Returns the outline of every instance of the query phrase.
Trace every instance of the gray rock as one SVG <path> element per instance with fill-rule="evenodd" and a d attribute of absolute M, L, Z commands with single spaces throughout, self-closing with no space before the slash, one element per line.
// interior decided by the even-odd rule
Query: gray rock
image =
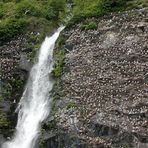
<path fill-rule="evenodd" d="M 71 44 L 66 44 L 65 46 L 66 50 L 70 51 L 73 50 L 73 46 L 75 45 Z"/>
<path fill-rule="evenodd" d="M 20 69 L 27 71 L 30 71 L 31 67 L 32 67 L 30 63 L 29 63 L 27 59 L 27 55 L 23 54 L 21 54 L 20 59 L 19 65 Z"/>

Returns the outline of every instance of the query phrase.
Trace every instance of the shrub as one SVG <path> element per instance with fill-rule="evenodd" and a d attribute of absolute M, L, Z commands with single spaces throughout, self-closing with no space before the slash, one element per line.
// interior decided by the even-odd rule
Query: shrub
<path fill-rule="evenodd" d="M 87 17 L 83 14 L 82 13 L 78 14 L 75 14 L 68 23 L 66 27 L 69 28 L 74 24 L 79 22 L 85 19 Z"/>
<path fill-rule="evenodd" d="M 43 8 L 39 6 L 41 5 L 37 4 L 35 6 L 34 2 L 35 3 L 35 1 L 33 2 L 28 0 L 26 0 L 22 1 L 22 2 L 18 4 L 16 12 L 16 16 L 18 17 L 22 17 L 23 15 L 30 16 L 37 16 L 35 17 L 43 16 L 43 13 L 44 9 L 41 9 Z"/>
<path fill-rule="evenodd" d="M 126 8 L 126 5 L 127 1 L 132 1 L 130 0 L 100 0 L 98 4 L 99 9 L 101 9 L 101 12 L 104 13 L 115 11 L 120 10 L 120 11 Z"/>
<path fill-rule="evenodd" d="M 82 115 L 85 111 L 85 108 L 81 106 L 79 109 L 79 110 Z"/>
<path fill-rule="evenodd" d="M 60 21 L 60 19 L 64 19 L 60 17 L 63 16 L 60 14 L 65 14 L 66 2 L 65 0 L 51 0 L 44 3 L 44 5 L 45 13 L 44 11 L 45 17 L 47 20 Z"/>
<path fill-rule="evenodd" d="M 2 9 L 0 9 L 0 20 L 4 15 L 4 13 Z"/>
<path fill-rule="evenodd" d="M 53 123 L 49 122 L 47 125 L 48 129 L 50 130 L 56 127 L 55 126 Z"/>
<path fill-rule="evenodd" d="M 74 24 L 83 20 L 88 17 L 97 16 L 98 12 L 98 8 L 97 3 L 99 0 L 74 0 L 73 9 L 73 14 L 74 14 L 72 18 L 68 23 L 68 27 L 69 27 Z"/>
<path fill-rule="evenodd" d="M 8 126 L 8 122 L 5 116 L 1 113 L 0 114 L 0 128 L 7 127 Z"/>
<path fill-rule="evenodd" d="M 14 13 L 16 9 L 16 6 L 14 2 L 9 2 L 5 3 L 0 3 L 0 11 L 2 14 L 3 15 L 2 18 L 6 18 L 14 16 Z"/>
<path fill-rule="evenodd" d="M 24 19 L 18 19 L 20 20 L 13 18 L 7 18 L 9 19 L 5 19 L 1 24 L 0 22 L 0 45 L 4 42 L 8 41 L 9 40 L 13 37 L 14 37 L 19 34 L 24 32 L 25 31 L 25 27 L 27 24 L 26 20 Z"/>
<path fill-rule="evenodd" d="M 19 79 L 17 80 L 15 80 L 14 83 L 17 88 L 19 88 L 23 86 L 23 80 Z"/>
<path fill-rule="evenodd" d="M 77 107 L 76 103 L 74 102 L 68 102 L 66 105 L 67 110 L 68 109 Z"/>
<path fill-rule="evenodd" d="M 131 1 L 127 2 L 127 9 L 131 9 L 136 8 L 140 5 L 143 5 L 143 7 L 148 7 L 148 0 L 133 0 L 135 1 Z"/>
<path fill-rule="evenodd" d="M 9 83 L 5 86 L 3 86 L 2 91 L 2 96 L 3 98 L 8 97 L 10 97 L 12 93 L 12 87 Z"/>
<path fill-rule="evenodd" d="M 30 0 L 2 0 L 0 3 L 0 44 L 5 41 L 5 42 L 9 40 L 17 35 L 21 33 L 22 34 L 27 31 L 26 27 L 26 23 L 30 22 L 29 25 L 29 31 L 39 30 L 41 28 L 44 30 L 41 32 L 47 32 L 43 28 L 47 28 L 47 26 L 56 26 L 64 20 L 66 12 L 68 12 L 68 8 L 66 4 L 71 3 L 72 5 L 72 12 L 73 16 L 72 18 L 68 23 L 67 27 L 69 27 L 74 24 L 83 20 L 86 18 L 94 16 L 100 16 L 110 12 L 121 10 L 120 11 L 127 9 L 131 9 L 136 7 L 139 5 L 144 4 L 144 6 L 147 6 L 147 0 L 47 0 Z M 89 29 L 94 28 L 96 27 L 92 25 Z M 54 28 L 49 28 L 48 32 L 51 30 Z M 33 23 L 37 21 L 37 24 Z"/>
<path fill-rule="evenodd" d="M 56 47 L 59 48 L 64 44 L 66 40 L 64 36 L 65 35 L 60 35 L 56 43 Z"/>
<path fill-rule="evenodd" d="M 95 22 L 90 22 L 90 23 L 82 25 L 81 28 L 83 30 L 92 30 L 97 29 L 97 23 Z"/>

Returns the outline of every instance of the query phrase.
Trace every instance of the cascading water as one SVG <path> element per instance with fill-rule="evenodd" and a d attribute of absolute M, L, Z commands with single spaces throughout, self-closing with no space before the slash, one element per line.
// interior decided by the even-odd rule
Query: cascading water
<path fill-rule="evenodd" d="M 52 79 L 49 79 L 49 75 L 52 71 L 53 67 L 53 58 L 52 60 L 53 55 L 53 51 L 55 43 L 60 33 L 64 28 L 65 27 L 60 27 L 51 37 L 47 37 L 41 46 L 38 59 L 38 63 L 34 65 L 32 69 L 31 70 L 27 85 L 19 104 L 18 109 L 19 109 L 18 120 L 16 128 L 16 132 L 14 138 L 10 141 L 4 143 L 2 147 L 5 148 L 34 148 L 37 139 L 39 134 L 40 126 L 41 122 L 47 117 L 50 111 L 50 105 L 51 99 L 49 99 L 50 97 L 50 93 L 48 93 L 52 90 L 53 84 L 53 83 Z"/>

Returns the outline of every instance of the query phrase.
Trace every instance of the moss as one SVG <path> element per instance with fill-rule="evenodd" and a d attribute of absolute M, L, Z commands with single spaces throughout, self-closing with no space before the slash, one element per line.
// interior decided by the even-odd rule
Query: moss
<path fill-rule="evenodd" d="M 66 0 L 52 0 L 50 1 L 48 2 L 50 3 L 46 3 L 49 5 L 47 9 L 47 14 L 49 14 L 45 17 L 50 20 L 52 19 L 61 20 L 62 20 L 66 10 L 65 11 L 66 7 Z"/>
<path fill-rule="evenodd" d="M 56 43 L 56 48 L 59 48 L 65 43 L 66 39 L 64 35 L 60 35 Z"/>
<path fill-rule="evenodd" d="M 43 11 L 40 3 L 39 3 L 35 5 L 35 4 L 32 3 L 36 1 L 32 0 L 34 1 L 24 0 L 22 2 L 17 5 L 17 8 L 15 13 L 17 17 L 28 16 L 34 16 L 39 17 L 43 16 L 43 15 L 44 9 Z"/>
<path fill-rule="evenodd" d="M 10 1 L 12 2 L 2 3 L 0 5 L 0 9 L 1 7 L 0 12 L 4 13 L 3 14 L 3 16 L 1 18 L 2 20 L 6 18 L 10 18 L 11 16 L 15 16 L 14 15 L 16 8 L 15 2 Z"/>
<path fill-rule="evenodd" d="M 62 75 L 64 62 L 65 54 L 65 49 L 64 48 L 62 49 L 56 54 L 55 59 L 56 59 L 54 68 L 53 73 L 55 77 L 60 77 Z"/>
<path fill-rule="evenodd" d="M 78 0 L 74 0 L 74 6 L 73 13 L 77 15 L 80 14 L 84 14 L 86 16 L 90 16 L 94 15 L 97 11 L 97 6 L 98 0 L 92 1 L 94 0 L 80 0 L 82 1 Z"/>
<path fill-rule="evenodd" d="M 37 52 L 36 49 L 33 48 L 31 53 L 27 55 L 29 56 L 27 57 L 30 63 L 33 64 L 37 61 L 37 58 L 35 58 L 36 52 Z"/>
<path fill-rule="evenodd" d="M 56 127 L 55 126 L 53 123 L 49 122 L 47 125 L 48 130 L 50 130 Z"/>
<path fill-rule="evenodd" d="M 92 30 L 97 29 L 97 23 L 95 22 L 90 22 L 81 26 L 81 30 Z"/>
<path fill-rule="evenodd" d="M 17 88 L 21 88 L 23 86 L 24 82 L 24 81 L 20 79 L 17 79 L 13 81 L 14 86 Z"/>
<path fill-rule="evenodd" d="M 77 104 L 74 102 L 68 102 L 66 105 L 67 110 L 68 109 L 77 107 Z"/>
<path fill-rule="evenodd" d="M 54 115 L 58 113 L 58 108 L 54 107 L 53 106 L 51 114 Z"/>
<path fill-rule="evenodd" d="M 51 96 L 53 99 L 53 101 L 59 100 L 60 98 L 59 94 L 58 96 L 54 91 Z"/>
<path fill-rule="evenodd" d="M 2 19 L 4 15 L 4 13 L 2 9 L 0 9 L 0 19 Z"/>
<path fill-rule="evenodd" d="M 138 8 L 139 5 L 142 5 L 144 7 L 148 7 L 148 0 L 133 0 L 135 1 L 131 1 L 127 2 L 127 10 L 133 9 L 134 8 Z"/>
<path fill-rule="evenodd" d="M 67 3 L 72 3 L 73 8 L 72 6 L 71 12 L 72 10 L 73 15 L 72 19 L 68 22 L 67 26 L 69 26 L 69 27 L 73 24 L 81 21 L 85 19 L 86 18 L 94 16 L 101 16 L 110 12 L 121 11 L 135 8 L 139 5 L 148 6 L 148 1 L 146 0 L 92 0 L 75 0 L 71 1 L 61 0 L 51 0 L 47 1 L 27 0 L 3 0 L 0 4 L 1 9 L 0 10 L 0 45 L 4 42 L 6 42 L 12 38 L 16 37 L 17 35 L 26 33 L 27 30 L 40 30 L 41 27 L 43 30 L 42 32 L 48 32 L 53 29 L 53 27 L 57 26 L 59 23 L 64 22 L 64 17 L 65 19 L 66 12 L 68 12 Z M 46 29 L 44 30 L 44 28 L 48 28 Z"/>
<path fill-rule="evenodd" d="M 8 83 L 5 87 L 4 85 L 2 92 L 3 92 L 2 95 L 5 99 L 5 97 L 10 97 L 12 93 L 12 86 Z"/>
<path fill-rule="evenodd" d="M 0 101 L 4 100 L 3 99 L 3 96 L 1 94 L 0 96 Z"/>
<path fill-rule="evenodd" d="M 3 128 L 8 126 L 8 122 L 5 116 L 1 113 L 0 114 L 0 128 Z"/>
<path fill-rule="evenodd" d="M 85 111 L 85 109 L 82 105 L 79 109 L 79 110 L 82 115 Z"/>

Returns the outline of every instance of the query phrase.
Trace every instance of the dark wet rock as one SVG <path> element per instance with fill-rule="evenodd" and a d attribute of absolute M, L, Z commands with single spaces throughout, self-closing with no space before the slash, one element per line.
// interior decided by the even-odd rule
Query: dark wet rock
<path fill-rule="evenodd" d="M 31 64 L 28 62 L 27 55 L 21 54 L 20 59 L 19 65 L 20 69 L 27 71 L 30 71 L 31 67 Z"/>
<path fill-rule="evenodd" d="M 94 129 L 96 133 L 96 136 L 107 136 L 116 135 L 119 131 L 119 129 L 117 128 L 107 126 L 103 125 L 96 124 L 95 127 L 95 129 Z"/>
<path fill-rule="evenodd" d="M 0 102 L 0 111 L 2 111 L 4 113 L 9 111 L 10 109 L 11 103 L 12 102 L 3 100 L 1 101 Z"/>
<path fill-rule="evenodd" d="M 0 132 L 0 148 L 5 140 L 2 134 Z"/>
<path fill-rule="evenodd" d="M 69 44 L 65 45 L 66 50 L 70 51 L 73 50 L 73 46 L 75 45 L 72 44 Z"/>
<path fill-rule="evenodd" d="M 50 138 L 54 138 L 56 135 L 56 133 L 53 133 L 49 131 L 45 131 L 42 138 L 43 138 L 44 141 L 48 141 Z"/>
<path fill-rule="evenodd" d="M 32 48 L 22 48 L 22 52 L 27 52 L 25 53 L 32 52 Z"/>

